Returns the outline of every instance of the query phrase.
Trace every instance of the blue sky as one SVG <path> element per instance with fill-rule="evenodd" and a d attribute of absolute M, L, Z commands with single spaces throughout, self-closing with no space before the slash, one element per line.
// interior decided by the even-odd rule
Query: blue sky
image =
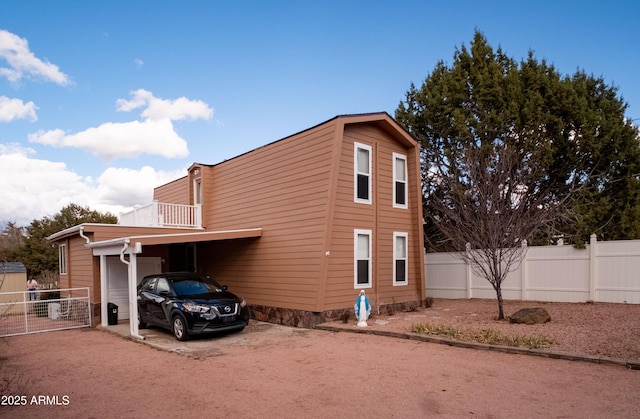
<path fill-rule="evenodd" d="M 54 214 L 71 202 L 116 214 L 152 200 L 152 188 L 182 176 L 193 162 L 214 164 L 342 114 L 385 111 L 392 115 L 412 82 L 419 86 L 440 59 L 450 64 L 456 47 L 470 44 L 475 28 L 483 32 L 494 49 L 500 47 L 515 60 L 525 58 L 529 49 L 567 75 L 581 68 L 616 86 L 629 105 L 627 117 L 640 120 L 640 2 L 634 1 L 585 2 L 581 1 L 304 1 L 23 1 L 0 1 L 0 183 L 3 187 L 0 222 L 14 221 L 21 225 Z"/>

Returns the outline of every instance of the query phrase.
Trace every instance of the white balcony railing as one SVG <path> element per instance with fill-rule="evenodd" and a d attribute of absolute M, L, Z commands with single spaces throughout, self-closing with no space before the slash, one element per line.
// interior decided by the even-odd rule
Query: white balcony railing
<path fill-rule="evenodd" d="M 188 205 L 165 203 L 154 201 L 152 203 L 135 208 L 129 212 L 120 214 L 119 225 L 146 227 L 159 227 L 202 228 L 202 216 L 201 205 Z"/>

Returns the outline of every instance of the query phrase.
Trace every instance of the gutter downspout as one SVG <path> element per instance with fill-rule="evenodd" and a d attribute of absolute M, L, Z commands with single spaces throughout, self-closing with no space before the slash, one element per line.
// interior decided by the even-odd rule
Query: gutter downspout
<path fill-rule="evenodd" d="M 129 247 L 130 241 L 129 239 L 125 239 L 123 247 L 120 253 L 120 261 L 127 265 L 128 276 L 127 280 L 128 284 L 130 305 L 130 335 L 141 340 L 145 340 L 145 337 L 139 334 L 137 329 L 137 325 L 133 325 L 134 317 L 137 322 L 137 303 L 134 297 L 134 302 L 131 301 L 132 295 L 131 288 L 130 280 L 131 276 L 131 263 L 124 258 L 124 253 L 127 249 Z"/>
<path fill-rule="evenodd" d="M 131 240 L 125 238 L 123 247 L 120 253 L 120 261 L 128 266 L 130 266 L 130 262 L 125 259 L 124 257 L 124 253 L 127 249 Z"/>
<path fill-rule="evenodd" d="M 374 226 L 372 232 L 373 232 L 372 243 L 373 247 L 371 256 L 375 258 L 375 263 L 372 269 L 374 272 L 374 280 L 377 315 L 380 315 L 380 310 L 381 304 L 379 292 L 379 284 L 380 280 L 379 271 L 380 264 L 379 239 L 381 229 L 379 226 L 379 207 L 380 203 L 379 199 L 378 186 L 374 188 L 372 186 L 372 200 L 374 207 Z M 374 167 L 370 170 L 378 176 L 378 171 L 380 166 L 379 161 L 380 159 L 378 142 L 376 141 L 373 146 L 373 151 L 375 158 Z M 373 182 L 373 175 L 370 181 Z"/>
<path fill-rule="evenodd" d="M 79 232 L 79 236 L 84 239 L 85 239 L 86 243 L 86 244 L 90 244 L 91 242 L 90 238 L 85 235 L 84 232 L 84 226 L 81 226 Z"/>
<path fill-rule="evenodd" d="M 84 234 L 84 225 L 80 225 L 79 232 L 79 236 L 85 240 L 86 242 L 85 246 L 88 247 L 89 244 L 91 244 L 91 239 Z M 101 272 L 100 276 L 102 281 L 102 267 L 103 259 L 101 256 L 100 261 L 100 268 Z M 71 288 L 71 279 L 69 276 L 68 284 Z M 103 311 L 101 307 L 101 318 L 106 311 Z M 102 306 L 103 301 L 101 296 L 101 306 Z M 90 301 L 88 305 L 91 305 Z M 102 287 L 102 283 L 101 284 L 101 289 Z"/>

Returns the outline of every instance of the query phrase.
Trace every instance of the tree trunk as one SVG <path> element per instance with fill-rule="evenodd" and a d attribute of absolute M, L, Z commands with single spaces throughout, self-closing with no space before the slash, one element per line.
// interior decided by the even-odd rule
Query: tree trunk
<path fill-rule="evenodd" d="M 498 283 L 495 287 L 496 292 L 497 296 L 499 311 L 498 320 L 504 320 L 504 319 L 503 299 L 501 289 L 501 285 Z"/>

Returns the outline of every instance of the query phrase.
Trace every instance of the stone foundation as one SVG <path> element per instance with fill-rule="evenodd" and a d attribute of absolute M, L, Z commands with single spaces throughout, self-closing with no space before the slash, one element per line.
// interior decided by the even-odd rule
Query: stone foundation
<path fill-rule="evenodd" d="M 356 321 L 355 315 L 353 307 L 333 310 L 328 310 L 321 312 L 317 312 L 257 305 L 249 305 L 251 319 L 293 327 L 308 328 L 312 328 L 324 322 L 341 320 L 346 323 L 350 321 Z M 413 311 L 420 307 L 431 307 L 430 299 L 423 301 L 418 300 L 400 303 L 396 302 L 388 304 L 383 304 L 378 307 L 372 307 L 371 318 L 375 318 L 377 314 L 392 315 L 398 312 L 408 312 Z M 92 326 L 95 327 L 101 324 L 101 303 L 91 303 L 92 321 Z"/>
<path fill-rule="evenodd" d="M 353 307 L 340 309 L 317 312 L 257 305 L 249 305 L 251 318 L 256 320 L 293 327 L 308 328 L 312 328 L 317 325 L 329 321 L 334 321 L 341 320 L 346 323 L 351 320 L 356 321 L 355 315 Z M 386 315 L 392 315 L 398 312 L 402 312 L 413 311 L 420 307 L 428 307 L 428 301 L 415 300 L 407 302 L 386 304 L 376 307 L 372 307 L 371 318 L 375 318 L 378 313 Z"/>

